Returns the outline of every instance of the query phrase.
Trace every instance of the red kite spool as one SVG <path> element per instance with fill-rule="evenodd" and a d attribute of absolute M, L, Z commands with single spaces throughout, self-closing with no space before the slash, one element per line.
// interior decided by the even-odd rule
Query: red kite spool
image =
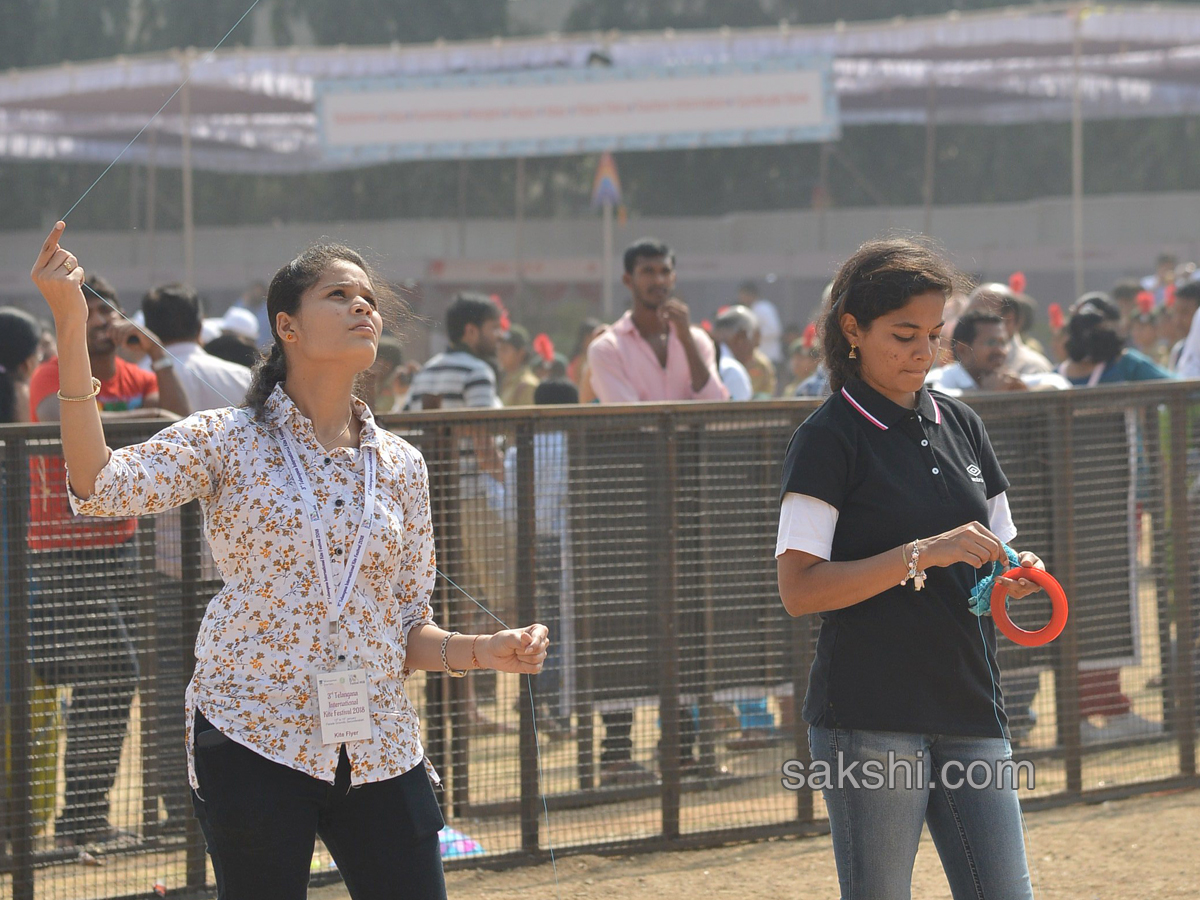
<path fill-rule="evenodd" d="M 1045 571 L 1031 567 L 1019 566 L 1004 572 L 1003 577 L 1015 580 L 1023 578 L 1034 582 L 1047 591 L 1052 603 L 1052 615 L 1047 625 L 1036 631 L 1027 631 L 1012 623 L 1006 610 L 1007 586 L 998 581 L 994 585 L 991 596 L 991 613 L 996 626 L 1003 634 L 1015 643 L 1025 646 L 1040 646 L 1055 640 L 1062 632 L 1068 619 L 1068 603 L 1064 590 L 1056 579 Z"/>

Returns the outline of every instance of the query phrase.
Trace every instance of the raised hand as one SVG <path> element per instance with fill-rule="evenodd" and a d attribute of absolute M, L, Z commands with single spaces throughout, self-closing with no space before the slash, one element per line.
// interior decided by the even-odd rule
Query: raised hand
<path fill-rule="evenodd" d="M 85 323 L 88 317 L 88 310 L 82 287 L 85 274 L 76 257 L 58 244 L 67 226 L 60 220 L 54 226 L 43 245 L 31 272 L 31 278 L 46 301 L 57 323 Z"/>

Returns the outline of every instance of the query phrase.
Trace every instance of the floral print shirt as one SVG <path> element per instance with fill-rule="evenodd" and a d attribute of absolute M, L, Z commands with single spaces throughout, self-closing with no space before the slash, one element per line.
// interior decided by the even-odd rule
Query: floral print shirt
<path fill-rule="evenodd" d="M 355 414 L 362 423 L 360 448 L 322 449 L 311 423 L 278 385 L 267 401 L 263 421 L 242 407 L 201 411 L 168 427 L 147 442 L 113 451 L 86 501 L 69 492 L 73 510 L 86 515 L 129 516 L 158 513 L 198 498 L 204 511 L 204 531 L 226 586 L 209 602 L 195 645 L 196 667 L 186 695 L 188 781 L 198 789 L 192 752 L 192 725 L 197 708 L 222 733 L 269 759 L 330 783 L 335 781 L 340 745 L 322 743 L 312 672 L 335 669 L 339 650 L 328 634 L 328 602 L 319 579 L 309 523 L 298 487 L 289 477 L 277 432 L 287 428 L 295 438 L 316 499 L 332 563 L 332 581 L 340 584 L 364 507 L 364 450 L 372 446 L 377 454 L 376 500 L 367 548 L 339 624 L 349 666 L 369 673 L 372 737 L 346 744 L 355 785 L 399 776 L 423 761 L 418 716 L 405 690 L 407 637 L 414 624 L 434 622 L 429 601 L 436 573 L 427 470 L 421 454 L 404 440 L 376 426 L 367 405 L 354 399 Z"/>

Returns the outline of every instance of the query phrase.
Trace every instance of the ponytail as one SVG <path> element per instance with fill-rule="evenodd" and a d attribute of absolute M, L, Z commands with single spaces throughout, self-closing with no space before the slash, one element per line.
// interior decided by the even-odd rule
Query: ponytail
<path fill-rule="evenodd" d="M 16 417 L 16 398 L 18 375 L 21 365 L 37 353 L 41 335 L 41 327 L 35 319 L 24 311 L 11 307 L 0 307 L 0 423 L 13 423 Z"/>
<path fill-rule="evenodd" d="M 287 371 L 286 357 L 279 342 L 275 340 L 269 353 L 260 359 L 253 370 L 251 383 L 246 393 L 245 404 L 256 418 L 263 419 L 266 402 L 278 384 L 286 379 Z"/>

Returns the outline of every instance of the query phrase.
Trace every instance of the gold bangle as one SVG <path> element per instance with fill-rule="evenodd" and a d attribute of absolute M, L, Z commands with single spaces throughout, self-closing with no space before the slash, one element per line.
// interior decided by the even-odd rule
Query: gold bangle
<path fill-rule="evenodd" d="M 68 397 L 63 395 L 61 389 L 57 392 L 57 396 L 60 401 L 71 402 L 79 402 L 90 401 L 97 397 L 100 392 L 102 384 L 100 380 L 93 375 L 91 379 L 92 387 L 92 392 L 86 396 L 76 397 Z"/>
<path fill-rule="evenodd" d="M 483 667 L 479 662 L 476 655 L 476 644 L 479 638 L 484 635 L 476 635 L 473 640 L 472 645 L 472 664 L 475 669 L 482 669 Z"/>

